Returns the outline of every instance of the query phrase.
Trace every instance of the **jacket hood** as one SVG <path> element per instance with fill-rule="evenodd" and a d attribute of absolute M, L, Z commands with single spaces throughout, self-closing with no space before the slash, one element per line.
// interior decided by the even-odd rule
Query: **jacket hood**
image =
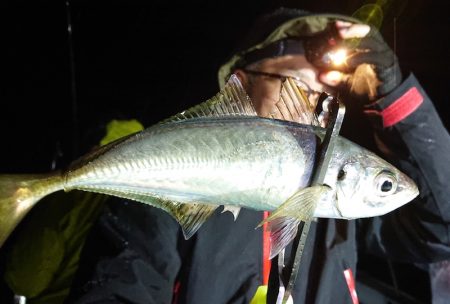
<path fill-rule="evenodd" d="M 360 20 L 344 15 L 323 13 L 319 14 L 312 14 L 303 10 L 287 8 L 281 8 L 271 13 L 261 16 L 255 22 L 242 41 L 235 49 L 231 58 L 220 67 L 218 73 L 219 86 L 223 88 L 227 80 L 233 71 L 237 66 L 242 66 L 243 59 L 247 54 L 256 50 L 263 49 L 277 41 L 287 39 L 287 38 L 301 40 L 304 38 L 310 37 L 319 32 L 325 30 L 327 24 L 335 20 L 341 20 L 361 23 Z"/>

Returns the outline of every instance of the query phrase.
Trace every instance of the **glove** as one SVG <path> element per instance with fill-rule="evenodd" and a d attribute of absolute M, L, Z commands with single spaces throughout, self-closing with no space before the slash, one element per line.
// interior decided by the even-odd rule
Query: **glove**
<path fill-rule="evenodd" d="M 376 29 L 364 24 L 354 24 L 341 21 L 337 21 L 335 25 L 339 36 L 337 40 L 332 40 L 333 45 L 331 51 L 341 48 L 346 49 L 348 54 L 345 63 L 338 66 L 334 65 L 331 61 L 327 63 L 326 70 L 322 69 L 319 79 L 326 84 L 334 88 L 346 90 L 349 95 L 365 102 L 372 102 L 388 94 L 398 86 L 399 86 L 402 80 L 402 76 L 397 57 L 383 39 L 380 33 Z"/>

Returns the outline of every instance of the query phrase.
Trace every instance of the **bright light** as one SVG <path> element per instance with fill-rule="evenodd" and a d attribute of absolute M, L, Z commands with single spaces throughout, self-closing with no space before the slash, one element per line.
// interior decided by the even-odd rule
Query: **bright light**
<path fill-rule="evenodd" d="M 331 61 L 334 66 L 339 66 L 345 63 L 347 58 L 347 51 L 344 49 L 338 49 L 338 50 L 330 52 L 329 53 L 328 55 Z"/>

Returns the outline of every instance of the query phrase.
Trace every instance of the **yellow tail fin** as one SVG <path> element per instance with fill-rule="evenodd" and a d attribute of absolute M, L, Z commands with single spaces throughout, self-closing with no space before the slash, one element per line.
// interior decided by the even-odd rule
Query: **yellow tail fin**
<path fill-rule="evenodd" d="M 51 193 L 62 189 L 62 179 L 59 172 L 51 175 L 46 174 L 34 175 L 0 175 L 0 248 L 17 225 L 38 201 L 45 196 Z"/>

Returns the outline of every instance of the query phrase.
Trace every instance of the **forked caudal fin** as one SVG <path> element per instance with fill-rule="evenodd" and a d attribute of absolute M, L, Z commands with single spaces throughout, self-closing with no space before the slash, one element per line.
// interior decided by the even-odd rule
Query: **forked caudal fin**
<path fill-rule="evenodd" d="M 0 248 L 13 230 L 37 202 L 45 196 L 49 194 L 62 189 L 62 179 L 59 173 L 50 175 L 46 174 L 30 175 L 0 175 Z"/>

